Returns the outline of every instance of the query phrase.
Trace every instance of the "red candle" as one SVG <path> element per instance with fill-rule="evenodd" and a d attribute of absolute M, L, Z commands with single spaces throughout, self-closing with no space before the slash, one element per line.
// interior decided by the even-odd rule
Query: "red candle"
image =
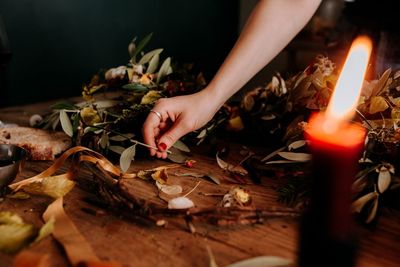
<path fill-rule="evenodd" d="M 357 163 L 360 157 L 365 137 L 365 132 L 364 128 L 348 121 L 354 116 L 354 110 L 357 104 L 361 88 L 372 47 L 371 41 L 365 37 L 359 37 L 354 42 L 350 50 L 343 69 L 340 75 L 331 99 L 326 111 L 312 116 L 309 122 L 305 135 L 310 142 L 310 146 L 313 157 L 313 184 L 311 200 L 308 210 L 304 214 L 301 228 L 299 266 L 353 266 L 354 262 L 355 248 L 354 237 L 352 229 L 351 202 L 351 185 L 357 170 Z"/>

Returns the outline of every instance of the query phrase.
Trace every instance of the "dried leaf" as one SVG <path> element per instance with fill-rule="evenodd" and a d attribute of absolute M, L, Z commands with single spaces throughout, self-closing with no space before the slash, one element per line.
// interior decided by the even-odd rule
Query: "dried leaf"
<path fill-rule="evenodd" d="M 372 114 L 374 114 L 380 112 L 385 111 L 389 106 L 385 98 L 381 96 L 375 96 L 371 98 L 371 100 L 369 109 L 369 113 Z"/>
<path fill-rule="evenodd" d="M 0 251 L 8 253 L 13 253 L 19 250 L 23 247 L 27 245 L 35 233 L 34 229 L 32 225 L 21 223 L 23 224 L 12 223 L 14 224 L 0 224 Z"/>
<path fill-rule="evenodd" d="M 299 141 L 295 141 L 288 145 L 288 149 L 289 151 L 300 148 L 301 147 L 302 147 L 307 144 L 307 141 L 305 140 L 297 140 Z"/>
<path fill-rule="evenodd" d="M 291 260 L 275 256 L 259 256 L 257 257 L 256 257 L 244 260 L 231 264 L 225 267 L 287 267 L 292 265 L 293 264 Z"/>
<path fill-rule="evenodd" d="M 263 120 L 267 121 L 275 119 L 277 117 L 273 114 L 267 114 L 269 115 L 265 115 L 261 117 L 261 120 Z"/>
<path fill-rule="evenodd" d="M 227 171 L 242 175 L 246 175 L 248 172 L 242 167 L 238 165 L 236 166 L 230 164 L 226 162 L 219 157 L 218 152 L 216 155 L 216 159 L 218 164 L 220 167 L 221 168 Z"/>
<path fill-rule="evenodd" d="M 384 166 L 382 166 L 379 171 L 378 180 L 378 188 L 380 193 L 381 193 L 385 192 L 388 188 L 391 182 L 391 175 L 388 169 Z"/>
<path fill-rule="evenodd" d="M 191 176 L 189 177 L 201 178 L 205 176 L 204 174 L 191 172 L 189 173 L 176 173 L 173 175 L 180 177 Z"/>
<path fill-rule="evenodd" d="M 52 234 L 54 227 L 55 219 L 53 215 L 41 228 L 39 231 L 39 233 L 34 242 L 34 243 L 38 242 L 43 239 Z"/>
<path fill-rule="evenodd" d="M 360 213 L 363 208 L 365 205 L 367 203 L 373 199 L 377 198 L 378 196 L 379 195 L 375 192 L 371 192 L 367 194 L 354 201 L 352 204 L 352 211 Z"/>
<path fill-rule="evenodd" d="M 220 180 L 216 175 L 210 174 L 206 174 L 205 176 L 212 180 L 215 184 L 220 185 L 221 181 Z"/>
<path fill-rule="evenodd" d="M 276 155 L 280 152 L 284 150 L 285 148 L 286 150 L 286 147 L 282 147 L 272 152 L 262 159 L 261 162 L 264 162 L 268 160 Z"/>
<path fill-rule="evenodd" d="M 200 139 L 204 138 L 207 134 L 207 129 L 203 129 L 196 138 Z"/>
<path fill-rule="evenodd" d="M 131 163 L 134 159 L 134 158 L 136 151 L 136 144 L 134 144 L 123 151 L 120 157 L 120 167 L 123 173 L 125 173 L 129 168 Z"/>
<path fill-rule="evenodd" d="M 279 164 L 294 163 L 298 163 L 297 161 L 287 160 L 274 160 L 276 161 L 271 161 L 265 162 L 266 165 L 273 164 Z"/>
<path fill-rule="evenodd" d="M 72 124 L 69 117 L 68 116 L 65 110 L 60 110 L 60 117 L 59 117 L 63 131 L 69 136 L 72 137 L 73 135 L 73 129 Z"/>
<path fill-rule="evenodd" d="M 56 176 L 53 176 L 41 178 L 28 184 L 23 185 L 20 189 L 27 193 L 37 195 L 44 195 L 49 196 L 54 198 L 58 198 L 63 196 L 67 194 L 74 186 L 75 182 L 69 179 L 68 178 L 69 174 L 67 173 Z"/>
<path fill-rule="evenodd" d="M 179 185 L 168 185 L 162 184 L 157 181 L 156 182 L 156 186 L 157 186 L 159 190 L 168 195 L 174 195 L 181 194 L 183 190 L 181 186 Z"/>
<path fill-rule="evenodd" d="M 193 201 L 186 197 L 176 197 L 178 198 L 174 198 L 168 201 L 168 208 L 171 209 L 188 209 L 194 207 L 194 205 Z"/>
<path fill-rule="evenodd" d="M 146 72 L 147 73 L 151 74 L 155 72 L 158 67 L 159 63 L 159 60 L 160 58 L 159 54 L 155 54 L 151 59 L 150 61 L 147 69 Z"/>
<path fill-rule="evenodd" d="M 210 262 L 209 260 L 209 267 L 218 267 L 218 265 L 216 263 L 215 258 L 210 247 L 207 245 L 206 247 Z"/>
<path fill-rule="evenodd" d="M 179 140 L 173 144 L 173 148 L 174 147 L 178 149 L 185 152 L 190 152 L 190 151 L 189 147 L 182 142 L 182 141 Z"/>
<path fill-rule="evenodd" d="M 20 191 L 13 193 L 7 195 L 6 197 L 12 199 L 29 199 L 31 196 L 28 194 L 24 192 Z"/>
<path fill-rule="evenodd" d="M 385 84 L 386 84 L 389 77 L 391 73 L 391 68 L 390 68 L 385 71 L 376 84 L 373 90 L 371 95 L 373 96 L 377 96 L 381 93 L 384 88 Z"/>
<path fill-rule="evenodd" d="M 14 213 L 6 211 L 1 211 L 0 214 L 0 224 L 23 224 L 24 222 L 20 216 Z"/>
<path fill-rule="evenodd" d="M 278 155 L 288 160 L 290 160 L 298 162 L 306 162 L 311 160 L 311 154 L 305 153 L 286 152 L 279 152 Z"/>
<path fill-rule="evenodd" d="M 169 71 L 170 73 L 171 63 L 171 58 L 169 57 L 166 59 L 165 59 L 159 70 L 157 77 L 157 85 L 168 73 Z"/>
<path fill-rule="evenodd" d="M 157 182 L 161 184 L 163 184 L 167 183 L 168 179 L 168 175 L 166 169 L 164 168 L 165 169 L 157 170 L 151 174 L 151 177 Z"/>
<path fill-rule="evenodd" d="M 375 217 L 377 212 L 379 201 L 379 200 L 378 196 L 377 196 L 374 201 L 372 205 L 372 207 L 370 211 L 367 220 L 366 218 L 366 223 L 370 223 Z"/>

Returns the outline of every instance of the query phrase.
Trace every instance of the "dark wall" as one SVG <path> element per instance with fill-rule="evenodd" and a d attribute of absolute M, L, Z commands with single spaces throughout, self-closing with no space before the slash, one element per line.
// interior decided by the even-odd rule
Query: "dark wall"
<path fill-rule="evenodd" d="M 109 1 L 105 0 L 17 0 L 0 0 L 0 12 L 6 26 L 12 54 L 12 59 L 0 84 L 1 88 L 0 106 L 20 104 L 80 94 L 82 83 L 87 82 L 97 70 L 125 64 L 129 59 L 127 47 L 133 36 L 142 37 L 151 31 L 155 34 L 147 49 L 164 47 L 163 57 L 170 56 L 180 62 L 192 62 L 205 71 L 206 75 L 210 78 L 231 48 L 237 36 L 238 14 L 238 2 L 233 0 L 200 0 L 196 1 L 178 0 L 148 0 L 144 1 L 130 0 Z"/>

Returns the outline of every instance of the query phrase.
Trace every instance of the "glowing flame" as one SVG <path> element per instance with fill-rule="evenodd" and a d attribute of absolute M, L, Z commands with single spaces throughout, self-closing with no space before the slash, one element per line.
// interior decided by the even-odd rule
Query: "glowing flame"
<path fill-rule="evenodd" d="M 347 57 L 342 71 L 339 77 L 334 91 L 326 111 L 326 116 L 333 119 L 338 122 L 347 120 L 353 117 L 358 101 L 364 79 L 372 48 L 372 43 L 370 39 L 364 35 L 354 40 Z"/>

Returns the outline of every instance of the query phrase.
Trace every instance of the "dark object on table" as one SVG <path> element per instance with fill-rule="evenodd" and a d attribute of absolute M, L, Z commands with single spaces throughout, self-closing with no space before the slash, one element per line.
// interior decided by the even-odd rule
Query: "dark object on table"
<path fill-rule="evenodd" d="M 22 167 L 27 155 L 26 151 L 22 148 L 18 146 L 7 144 L 1 144 L 0 147 L 0 188 L 4 187 L 11 183 L 15 179 L 17 175 L 20 171 Z"/>

